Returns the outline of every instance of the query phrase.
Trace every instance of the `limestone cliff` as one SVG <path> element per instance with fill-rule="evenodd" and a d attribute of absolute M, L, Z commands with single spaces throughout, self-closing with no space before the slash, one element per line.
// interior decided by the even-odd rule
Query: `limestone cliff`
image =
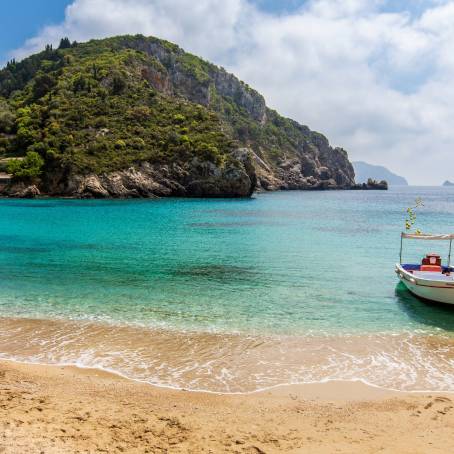
<path fill-rule="evenodd" d="M 344 149 L 331 147 L 324 136 L 268 108 L 262 95 L 223 69 L 185 52 L 173 43 L 137 35 L 96 40 L 55 50 L 50 48 L 21 62 L 11 62 L 0 73 L 0 157 L 24 158 L 9 166 L 14 174 L 13 182 L 4 188 L 4 194 L 20 196 L 43 194 L 83 197 L 138 197 L 171 196 L 231 197 L 248 196 L 257 188 L 264 190 L 291 189 L 347 189 L 355 187 L 353 168 Z"/>

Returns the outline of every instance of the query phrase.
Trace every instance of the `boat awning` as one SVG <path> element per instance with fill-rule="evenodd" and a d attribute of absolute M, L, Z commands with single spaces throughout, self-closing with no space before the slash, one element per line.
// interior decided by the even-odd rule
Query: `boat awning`
<path fill-rule="evenodd" d="M 402 238 L 412 239 L 423 240 L 454 240 L 454 234 L 428 234 L 420 233 L 422 234 L 410 233 L 406 233 L 402 232 L 402 235 L 401 233 Z"/>

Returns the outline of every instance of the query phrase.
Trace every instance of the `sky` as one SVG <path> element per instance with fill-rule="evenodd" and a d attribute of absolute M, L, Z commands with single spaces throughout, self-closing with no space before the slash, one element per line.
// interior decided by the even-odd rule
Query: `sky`
<path fill-rule="evenodd" d="M 382 165 L 406 177 L 411 184 L 438 185 L 447 179 L 454 179 L 454 0 L 196 0 L 14 0 L 0 0 L 0 65 L 12 58 L 20 59 L 44 48 L 47 43 L 57 44 L 62 36 L 79 41 L 126 33 L 152 35 L 173 41 L 185 49 L 226 68 L 263 94 L 269 106 L 327 136 L 332 144 L 346 149 L 351 159 Z"/>

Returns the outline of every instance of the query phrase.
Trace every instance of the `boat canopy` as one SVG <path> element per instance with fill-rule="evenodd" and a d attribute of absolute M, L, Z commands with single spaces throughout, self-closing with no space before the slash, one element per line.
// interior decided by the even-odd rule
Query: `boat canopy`
<path fill-rule="evenodd" d="M 451 262 L 452 242 L 454 239 L 454 234 L 435 234 L 413 233 L 409 233 L 401 232 L 400 256 L 400 263 L 402 264 L 403 239 L 431 240 L 448 240 L 449 242 L 448 264 L 447 265 L 449 269 L 451 266 Z"/>
<path fill-rule="evenodd" d="M 401 237 L 404 238 L 408 239 L 427 240 L 450 240 L 448 241 L 454 240 L 454 234 L 428 234 L 420 233 L 422 234 L 412 233 L 408 233 L 402 232 Z"/>

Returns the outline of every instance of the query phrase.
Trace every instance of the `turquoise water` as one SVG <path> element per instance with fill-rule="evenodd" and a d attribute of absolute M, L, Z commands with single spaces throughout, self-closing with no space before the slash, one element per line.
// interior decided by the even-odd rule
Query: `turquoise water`
<path fill-rule="evenodd" d="M 424 304 L 398 286 L 393 266 L 397 260 L 406 207 L 422 196 L 425 206 L 418 212 L 418 227 L 427 232 L 438 233 L 454 232 L 454 190 L 447 188 L 396 187 L 386 191 L 281 192 L 260 194 L 249 200 L 214 200 L 180 199 L 113 201 L 83 200 L 0 200 L 0 319 L 0 357 L 43 362 L 59 362 L 106 368 L 134 378 L 171 386 L 185 386 L 190 381 L 180 370 L 191 370 L 191 381 L 202 359 L 211 366 L 214 357 L 223 371 L 229 366 L 229 378 L 215 378 L 209 384 L 198 377 L 193 389 L 242 389 L 231 385 L 250 365 L 257 368 L 269 358 L 267 369 L 256 369 L 247 376 L 247 389 L 253 389 L 252 375 L 262 387 L 279 383 L 335 379 L 362 379 L 382 386 L 421 389 L 454 389 L 454 346 L 443 347 L 443 358 L 437 349 L 411 336 L 439 336 L 449 339 L 454 332 L 454 308 Z M 405 261 L 419 260 L 428 244 L 405 243 Z M 359 352 L 350 340 L 332 356 L 333 346 L 350 338 L 367 339 L 371 346 Z M 430 243 L 430 248 L 447 256 L 447 243 Z M 75 344 L 77 339 L 97 337 L 90 345 Z M 388 336 L 402 336 L 400 343 L 391 348 Z M 69 323 L 63 331 L 49 325 L 54 322 Z M 27 320 L 40 320 L 40 327 L 26 325 Z M 330 338 L 323 345 L 323 355 L 318 340 L 322 336 Z M 355 361 L 341 363 L 355 350 Z M 280 359 L 284 353 L 287 369 L 284 375 Z M 400 378 L 407 366 L 409 382 Z M 386 366 L 388 372 L 380 378 L 378 372 Z M 23 348 L 24 344 L 34 345 L 33 352 Z M 164 349 L 176 341 L 172 353 Z M 211 346 L 197 351 L 199 343 Z M 401 356 L 388 359 L 399 350 Z"/>
<path fill-rule="evenodd" d="M 396 280 L 393 270 L 399 251 L 399 233 L 404 222 L 405 210 L 418 195 L 426 202 L 418 217 L 418 225 L 433 232 L 454 232 L 454 192 L 444 188 L 393 188 L 387 192 L 286 192 L 261 194 L 250 200 L 197 200 L 169 199 L 151 201 L 0 200 L 0 316 L 83 319 L 197 330 L 284 333 L 381 331 L 438 328 L 454 332 L 454 311 L 424 305 L 403 292 L 396 292 Z M 419 259 L 418 245 L 408 241 L 406 259 Z M 445 254 L 447 244 L 430 245 Z"/>

